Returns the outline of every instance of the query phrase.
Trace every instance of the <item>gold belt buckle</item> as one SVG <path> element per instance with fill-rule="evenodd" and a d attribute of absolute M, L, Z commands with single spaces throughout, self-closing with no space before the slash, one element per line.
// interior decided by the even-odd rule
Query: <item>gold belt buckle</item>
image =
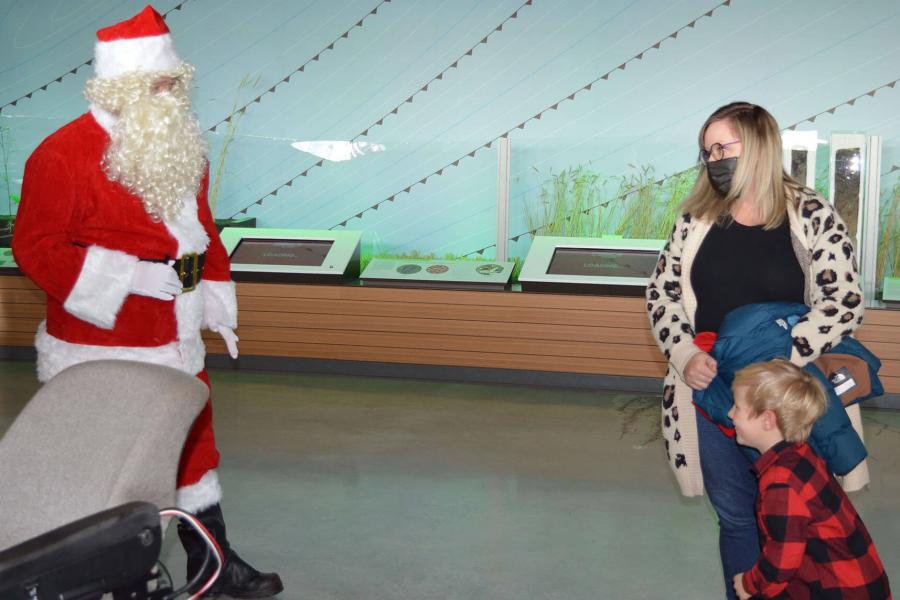
<path fill-rule="evenodd" d="M 183 284 L 184 284 L 186 275 L 190 275 L 190 285 L 185 285 L 182 291 L 185 292 L 189 292 L 195 290 L 198 282 L 199 268 L 199 257 L 198 253 L 188 253 L 179 258 L 179 276 Z M 187 272 L 185 263 L 189 258 L 191 261 L 191 270 Z"/>

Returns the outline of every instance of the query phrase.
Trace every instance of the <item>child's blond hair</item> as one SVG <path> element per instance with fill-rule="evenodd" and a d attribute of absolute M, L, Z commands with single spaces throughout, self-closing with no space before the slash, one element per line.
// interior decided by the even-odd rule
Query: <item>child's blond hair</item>
<path fill-rule="evenodd" d="M 815 377 L 784 359 L 775 359 L 768 362 L 752 364 L 737 372 L 733 384 L 733 388 L 744 387 L 749 388 L 748 405 L 752 415 L 758 415 L 766 410 L 772 410 L 776 416 L 778 427 L 787 442 L 805 442 L 813 425 L 826 411 L 827 401 L 823 387 Z"/>

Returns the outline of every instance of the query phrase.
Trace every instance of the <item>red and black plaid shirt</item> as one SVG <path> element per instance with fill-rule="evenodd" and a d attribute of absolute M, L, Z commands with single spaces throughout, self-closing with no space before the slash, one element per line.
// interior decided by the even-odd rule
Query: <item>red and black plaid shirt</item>
<path fill-rule="evenodd" d="M 743 584 L 748 593 L 764 598 L 889 600 L 891 596 L 887 577 L 870 535 L 846 495 L 827 469 L 825 464 L 806 443 L 800 444 L 781 442 L 762 455 L 753 466 L 758 475 L 760 492 L 757 502 L 757 516 L 763 544 L 761 554 L 755 565 L 743 575 Z"/>

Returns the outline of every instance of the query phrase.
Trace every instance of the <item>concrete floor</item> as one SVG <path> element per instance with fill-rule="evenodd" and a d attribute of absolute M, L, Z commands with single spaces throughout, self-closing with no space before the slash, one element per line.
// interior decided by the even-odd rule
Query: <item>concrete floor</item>
<path fill-rule="evenodd" d="M 706 500 L 681 499 L 667 467 L 660 439 L 658 398 L 644 395 L 578 390 L 279 373 L 212 371 L 216 426 L 223 459 L 219 474 L 225 490 L 223 505 L 234 547 L 254 566 L 279 571 L 287 588 L 281 597 L 292 600 L 463 599 L 469 600 L 722 598 L 714 516 Z M 851 496 L 875 540 L 889 574 L 900 582 L 900 412 L 866 409 L 864 416 L 873 482 L 868 490 Z M 4 430 L 36 387 L 31 363 L 0 363 L 0 432 Z M 184 573 L 176 536 L 168 536 L 162 558 L 178 578 Z"/>

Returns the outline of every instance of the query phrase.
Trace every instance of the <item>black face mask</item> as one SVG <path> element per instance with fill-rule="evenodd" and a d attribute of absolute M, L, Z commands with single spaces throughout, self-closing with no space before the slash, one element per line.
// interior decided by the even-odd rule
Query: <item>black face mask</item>
<path fill-rule="evenodd" d="M 710 162 L 706 166 L 708 179 L 711 185 L 719 194 L 723 196 L 727 195 L 731 188 L 732 179 L 737 165 L 738 157 L 732 157 Z"/>

